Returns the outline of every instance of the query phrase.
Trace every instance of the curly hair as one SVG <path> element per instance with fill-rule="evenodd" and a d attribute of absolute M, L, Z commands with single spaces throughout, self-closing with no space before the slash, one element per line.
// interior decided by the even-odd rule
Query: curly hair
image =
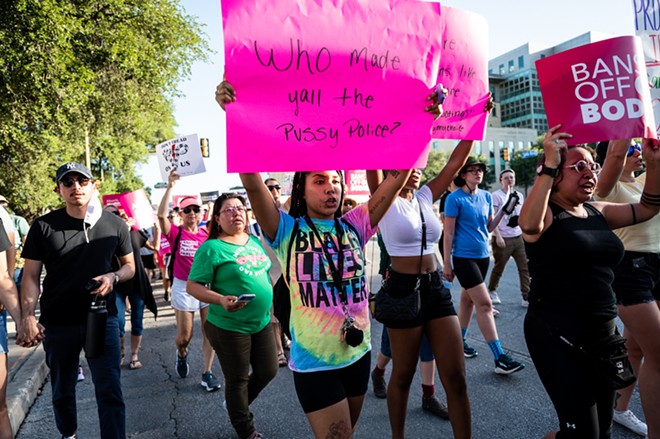
<path fill-rule="evenodd" d="M 210 219 L 211 225 L 207 239 L 207 240 L 214 239 L 218 238 L 222 230 L 216 218 L 220 213 L 225 201 L 232 199 L 237 199 L 241 202 L 244 207 L 246 207 L 246 202 L 245 198 L 240 195 L 236 193 L 230 192 L 221 194 L 215 201 L 212 216 Z M 246 220 L 245 222 L 246 226 L 246 232 L 248 227 L 247 210 L 244 212 Z"/>
<path fill-rule="evenodd" d="M 292 185 L 291 202 L 291 207 L 288 214 L 295 218 L 301 217 L 307 214 L 307 205 L 304 198 L 306 177 L 309 173 L 308 171 L 306 172 L 295 172 Z M 342 216 L 342 209 L 345 192 L 345 185 L 342 171 L 337 170 L 338 175 L 340 176 L 341 188 L 341 194 L 337 209 L 334 215 L 336 219 Z"/>

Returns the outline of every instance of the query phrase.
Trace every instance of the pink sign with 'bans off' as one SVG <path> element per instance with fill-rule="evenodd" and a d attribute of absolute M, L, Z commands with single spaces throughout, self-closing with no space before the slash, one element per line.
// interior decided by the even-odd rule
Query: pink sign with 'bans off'
<path fill-rule="evenodd" d="M 647 76 L 641 44 L 638 37 L 627 36 L 610 39 L 586 45 L 538 60 L 536 64 L 549 127 L 561 124 L 561 131 L 572 134 L 569 144 L 587 143 L 615 139 L 641 137 L 656 138 L 655 125 Z"/>

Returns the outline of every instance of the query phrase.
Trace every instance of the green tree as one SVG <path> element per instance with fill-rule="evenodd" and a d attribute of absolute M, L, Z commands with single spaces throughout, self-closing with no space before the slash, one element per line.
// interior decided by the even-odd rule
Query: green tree
<path fill-rule="evenodd" d="M 525 196 L 527 195 L 529 187 L 533 185 L 537 175 L 536 172 L 537 164 L 539 157 L 542 152 L 537 145 L 535 148 L 525 152 L 526 157 L 522 157 L 522 151 L 516 151 L 510 161 L 510 168 L 515 172 L 516 178 L 516 185 L 524 187 Z"/>
<path fill-rule="evenodd" d="M 134 173 L 135 164 L 146 159 L 150 147 L 174 135 L 173 97 L 177 95 L 176 84 L 189 75 L 192 62 L 206 57 L 208 47 L 202 30 L 193 17 L 186 15 L 177 0 L 7 0 L 0 5 L 0 170 L 0 193 L 11 199 L 18 212 L 31 219 L 45 208 L 58 205 L 59 201 L 53 192 L 55 168 L 68 161 L 85 161 L 85 143 L 89 139 L 93 173 L 97 179 L 102 179 L 101 193 L 131 191 L 143 186 Z"/>

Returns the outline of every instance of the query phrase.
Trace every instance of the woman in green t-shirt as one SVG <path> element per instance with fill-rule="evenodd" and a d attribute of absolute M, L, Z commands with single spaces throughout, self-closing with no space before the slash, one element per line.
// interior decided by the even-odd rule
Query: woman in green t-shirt
<path fill-rule="evenodd" d="M 232 424 L 241 439 L 263 437 L 255 430 L 249 406 L 260 392 L 275 376 L 278 370 L 277 353 L 270 320 L 270 312 L 273 295 L 268 273 L 271 263 L 259 240 L 247 233 L 248 223 L 244 198 L 236 194 L 226 192 L 215 201 L 209 237 L 197 250 L 187 283 L 187 292 L 199 300 L 210 304 L 207 320 L 204 326 L 207 337 L 218 357 L 224 374 L 226 406 Z"/>

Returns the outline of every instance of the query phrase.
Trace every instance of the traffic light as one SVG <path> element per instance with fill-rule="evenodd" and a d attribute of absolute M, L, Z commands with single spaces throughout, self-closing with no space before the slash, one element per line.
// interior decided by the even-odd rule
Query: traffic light
<path fill-rule="evenodd" d="M 506 162 L 510 161 L 509 160 L 509 152 L 508 148 L 504 148 L 502 152 L 503 152 L 503 160 Z"/>
<path fill-rule="evenodd" d="M 209 139 L 207 138 L 201 138 L 200 140 L 201 154 L 203 158 L 207 158 L 210 157 Z"/>

